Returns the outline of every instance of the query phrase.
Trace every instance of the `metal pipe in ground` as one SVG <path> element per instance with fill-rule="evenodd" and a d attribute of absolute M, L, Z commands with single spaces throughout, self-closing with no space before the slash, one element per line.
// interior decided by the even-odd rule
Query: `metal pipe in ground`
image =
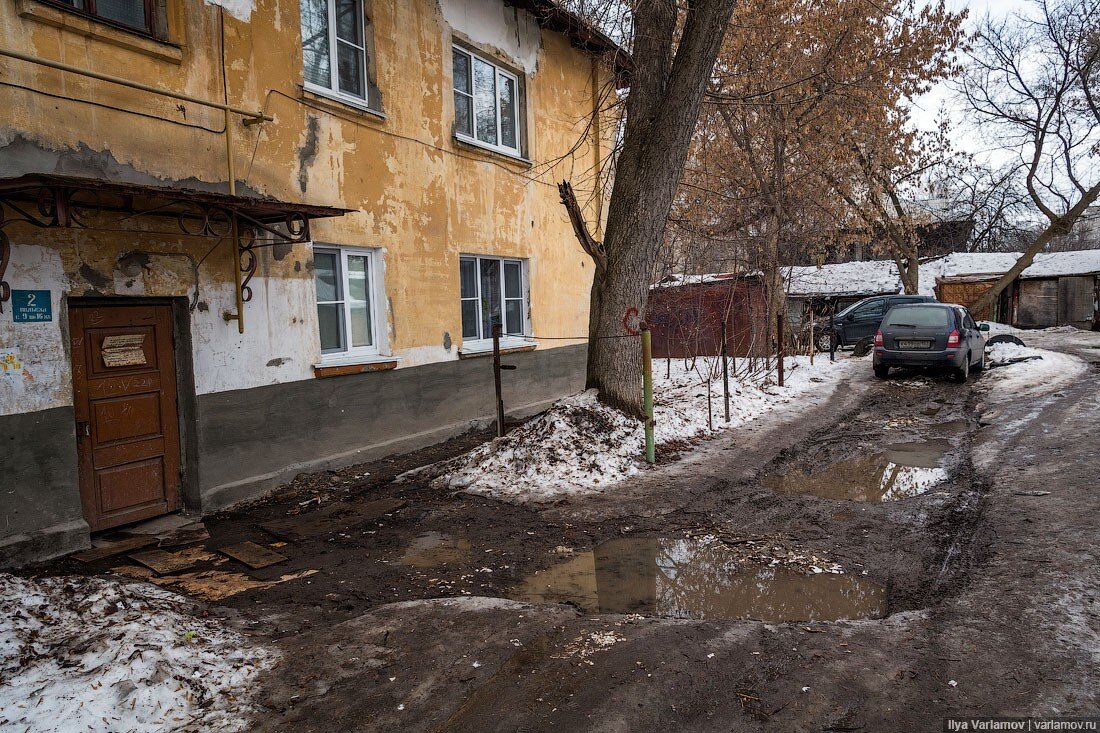
<path fill-rule="evenodd" d="M 729 385 L 728 362 L 727 334 L 726 329 L 726 320 L 722 321 L 722 336 L 721 349 L 723 380 L 724 406 L 724 422 L 730 423 L 730 398 Z"/>
<path fill-rule="evenodd" d="M 645 439 L 646 461 L 651 464 L 655 463 L 655 448 L 653 402 L 652 350 L 651 339 L 651 333 L 647 325 L 643 322 L 641 336 L 643 371 L 643 406 L 645 422 Z"/>
<path fill-rule="evenodd" d="M 492 327 L 493 353 L 493 363 L 497 419 L 497 437 L 503 437 L 505 433 L 505 416 L 502 395 L 500 340 L 502 332 L 502 325 L 496 322 Z"/>
<path fill-rule="evenodd" d="M 778 386 L 784 387 L 784 358 L 785 354 L 784 341 L 784 314 L 780 313 L 777 316 L 777 331 L 778 339 L 777 350 Z"/>

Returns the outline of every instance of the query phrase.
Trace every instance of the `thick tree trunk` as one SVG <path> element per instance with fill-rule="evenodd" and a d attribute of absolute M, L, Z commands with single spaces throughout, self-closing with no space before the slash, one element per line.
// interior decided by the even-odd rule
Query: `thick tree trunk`
<path fill-rule="evenodd" d="M 632 88 L 627 101 L 627 119 L 610 202 L 605 236 L 606 270 L 596 275 L 592 290 L 587 385 L 599 391 L 601 400 L 635 416 L 642 417 L 640 340 L 629 336 L 645 313 L 652 273 L 667 217 L 678 185 L 707 84 L 736 0 L 697 0 L 688 6 L 678 44 L 673 52 L 677 23 L 677 4 L 669 0 L 641 0 L 635 10 Z"/>
<path fill-rule="evenodd" d="M 910 246 L 907 249 L 904 259 L 904 265 L 901 269 L 901 277 L 904 293 L 910 295 L 916 295 L 919 291 L 919 261 L 918 250 L 916 246 Z"/>

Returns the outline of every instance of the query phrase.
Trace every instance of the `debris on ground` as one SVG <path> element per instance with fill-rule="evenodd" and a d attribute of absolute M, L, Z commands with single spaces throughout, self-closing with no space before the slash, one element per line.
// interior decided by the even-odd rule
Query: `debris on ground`
<path fill-rule="evenodd" d="M 248 693 L 258 672 L 274 663 L 276 655 L 212 618 L 201 618 L 193 601 L 145 583 L 72 576 L 29 579 L 0 573 L 0 729 L 44 733 L 81 730 L 170 731 L 184 728 L 226 731 L 241 730 L 250 711 Z"/>
<path fill-rule="evenodd" d="M 219 548 L 219 552 L 254 569 L 261 569 L 269 566 L 287 561 L 288 557 L 250 541 L 240 543 Z"/>
<path fill-rule="evenodd" d="M 564 494 L 595 492 L 643 470 L 644 433 L 642 423 L 599 401 L 593 389 L 558 401 L 545 413 L 509 433 L 459 457 L 405 474 L 406 479 L 434 478 L 434 486 L 494 496 L 544 500 Z M 721 369 L 719 359 L 676 360 L 655 365 L 655 430 L 657 443 L 683 447 L 689 442 L 704 439 L 723 429 L 738 427 L 769 411 L 790 407 L 799 397 L 829 394 L 836 383 L 859 364 L 854 360 L 817 358 L 811 367 L 808 356 L 787 358 L 788 379 L 781 389 L 767 373 L 749 377 L 739 376 L 748 371 L 748 359 L 731 360 L 731 422 L 724 422 Z"/>

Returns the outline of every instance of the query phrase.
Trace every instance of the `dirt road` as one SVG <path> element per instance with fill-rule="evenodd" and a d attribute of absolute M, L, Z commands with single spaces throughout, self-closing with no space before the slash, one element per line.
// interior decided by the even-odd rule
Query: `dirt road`
<path fill-rule="evenodd" d="M 262 679 L 256 730 L 693 730 L 940 731 L 947 715 L 1100 715 L 1100 484 L 1100 335 L 1077 332 L 1029 335 L 1028 344 L 1075 354 L 1089 363 L 1081 376 L 1022 388 L 1001 384 L 995 370 L 966 385 L 905 375 L 880 383 L 861 373 L 832 397 L 785 421 L 755 423 L 604 495 L 537 506 L 509 504 L 391 480 L 399 471 L 465 450 L 484 436 L 473 436 L 425 453 L 301 480 L 270 502 L 207 521 L 213 547 L 247 539 L 270 544 L 272 527 L 296 527 L 279 549 L 290 561 L 252 574 L 262 580 L 317 572 L 216 600 L 210 608 L 244 625 L 258 642 L 277 647 L 284 660 Z"/>

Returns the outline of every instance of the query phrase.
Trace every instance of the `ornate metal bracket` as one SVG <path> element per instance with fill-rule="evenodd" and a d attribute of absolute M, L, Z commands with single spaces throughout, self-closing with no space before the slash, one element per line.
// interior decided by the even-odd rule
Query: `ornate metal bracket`
<path fill-rule="evenodd" d="M 15 184 L 0 188 L 0 313 L 10 297 L 10 288 L 3 279 L 10 257 L 11 243 L 1 230 L 8 224 L 23 223 L 42 229 L 55 227 L 93 229 L 115 226 L 139 218 L 146 222 L 174 222 L 174 228 L 146 224 L 134 229 L 134 233 L 207 238 L 232 241 L 237 305 L 237 313 L 224 313 L 226 320 L 236 320 L 243 334 L 243 305 L 253 299 L 251 282 L 258 270 L 258 248 L 310 242 L 310 217 L 345 214 L 344 210 L 281 203 L 267 200 L 104 182 L 92 186 L 75 179 L 45 176 L 29 176 Z"/>
<path fill-rule="evenodd" d="M 241 303 L 246 303 L 252 301 L 253 293 L 250 283 L 257 270 L 258 260 L 256 249 L 256 240 L 254 232 L 251 228 L 246 227 L 238 230 L 237 250 L 241 275 L 241 283 L 240 287 L 241 297 Z"/>

